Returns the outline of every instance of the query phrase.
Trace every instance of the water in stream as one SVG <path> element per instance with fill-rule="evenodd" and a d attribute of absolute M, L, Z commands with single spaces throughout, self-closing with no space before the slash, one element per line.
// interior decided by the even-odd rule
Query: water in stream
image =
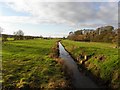
<path fill-rule="evenodd" d="M 78 70 L 78 67 L 76 63 L 66 50 L 64 48 L 60 42 L 59 43 L 59 47 L 60 59 L 61 57 L 64 61 L 64 65 L 67 67 L 67 71 L 70 72 L 71 72 L 72 75 L 71 80 L 72 78 L 72 83 L 75 88 L 98 88 L 98 87 L 90 78 L 86 76 L 81 72 Z"/>

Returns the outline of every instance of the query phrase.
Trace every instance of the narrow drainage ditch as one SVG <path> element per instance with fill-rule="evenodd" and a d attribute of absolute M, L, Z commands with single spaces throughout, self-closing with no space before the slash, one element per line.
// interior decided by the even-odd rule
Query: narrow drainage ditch
<path fill-rule="evenodd" d="M 72 82 L 71 82 L 74 87 L 77 88 L 99 88 L 101 87 L 97 87 L 99 86 L 88 77 L 83 74 L 83 73 L 78 70 L 78 67 L 76 63 L 72 57 L 70 55 L 64 48 L 62 44 L 60 42 L 58 43 L 59 45 L 59 56 L 64 62 L 64 66 L 66 67 L 67 71 L 68 72 L 69 72 L 71 79 Z"/>

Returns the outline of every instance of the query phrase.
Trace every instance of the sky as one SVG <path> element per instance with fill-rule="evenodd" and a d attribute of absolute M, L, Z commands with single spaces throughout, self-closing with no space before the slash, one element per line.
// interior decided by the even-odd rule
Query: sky
<path fill-rule="evenodd" d="M 115 27 L 116 29 L 118 26 L 118 0 L 0 0 L 0 27 L 2 27 L 4 29 L 2 33 L 5 34 L 13 34 L 13 32 L 20 30 L 22 30 L 25 34 L 26 35 L 39 36 L 41 35 L 45 37 L 63 37 L 68 35 L 70 31 L 73 31 L 81 29 L 93 29 L 104 26 L 109 25 L 111 25 Z"/>

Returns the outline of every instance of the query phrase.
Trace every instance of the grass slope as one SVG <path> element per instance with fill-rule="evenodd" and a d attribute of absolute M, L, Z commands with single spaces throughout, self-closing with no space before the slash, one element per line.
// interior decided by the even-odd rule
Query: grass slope
<path fill-rule="evenodd" d="M 61 70 L 61 67 L 56 61 L 49 57 L 50 53 L 51 53 L 51 49 L 54 45 L 56 41 L 57 40 L 50 40 L 37 39 L 33 40 L 24 40 L 4 42 L 4 43 L 2 46 L 2 62 L 3 68 L 2 66 L 3 82 L 3 89 L 14 88 L 28 88 L 26 87 L 33 88 L 47 88 L 66 87 L 67 82 L 65 79 L 64 74 Z"/>
<path fill-rule="evenodd" d="M 84 56 L 86 55 L 88 58 L 88 60 L 84 63 L 85 67 L 97 77 L 102 79 L 106 82 L 104 83 L 109 83 L 109 86 L 115 88 L 120 88 L 120 62 L 118 58 L 118 50 L 117 48 L 113 48 L 115 45 L 114 44 L 106 43 L 87 42 L 78 42 L 67 40 L 63 40 L 62 42 L 65 47 L 76 60 L 79 59 L 79 61 L 81 61 L 83 60 L 84 61 Z M 81 63 L 79 62 L 79 66 Z"/>

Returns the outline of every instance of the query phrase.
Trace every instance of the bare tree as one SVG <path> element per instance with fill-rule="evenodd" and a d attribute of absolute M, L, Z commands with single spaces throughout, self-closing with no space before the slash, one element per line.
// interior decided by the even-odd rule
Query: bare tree
<path fill-rule="evenodd" d="M 18 30 L 18 31 L 13 33 L 14 35 L 14 40 L 23 40 L 24 32 L 22 30 Z"/>
<path fill-rule="evenodd" d="M 16 31 L 18 32 L 14 32 L 14 34 L 20 36 L 24 36 L 24 32 L 21 30 Z"/>

